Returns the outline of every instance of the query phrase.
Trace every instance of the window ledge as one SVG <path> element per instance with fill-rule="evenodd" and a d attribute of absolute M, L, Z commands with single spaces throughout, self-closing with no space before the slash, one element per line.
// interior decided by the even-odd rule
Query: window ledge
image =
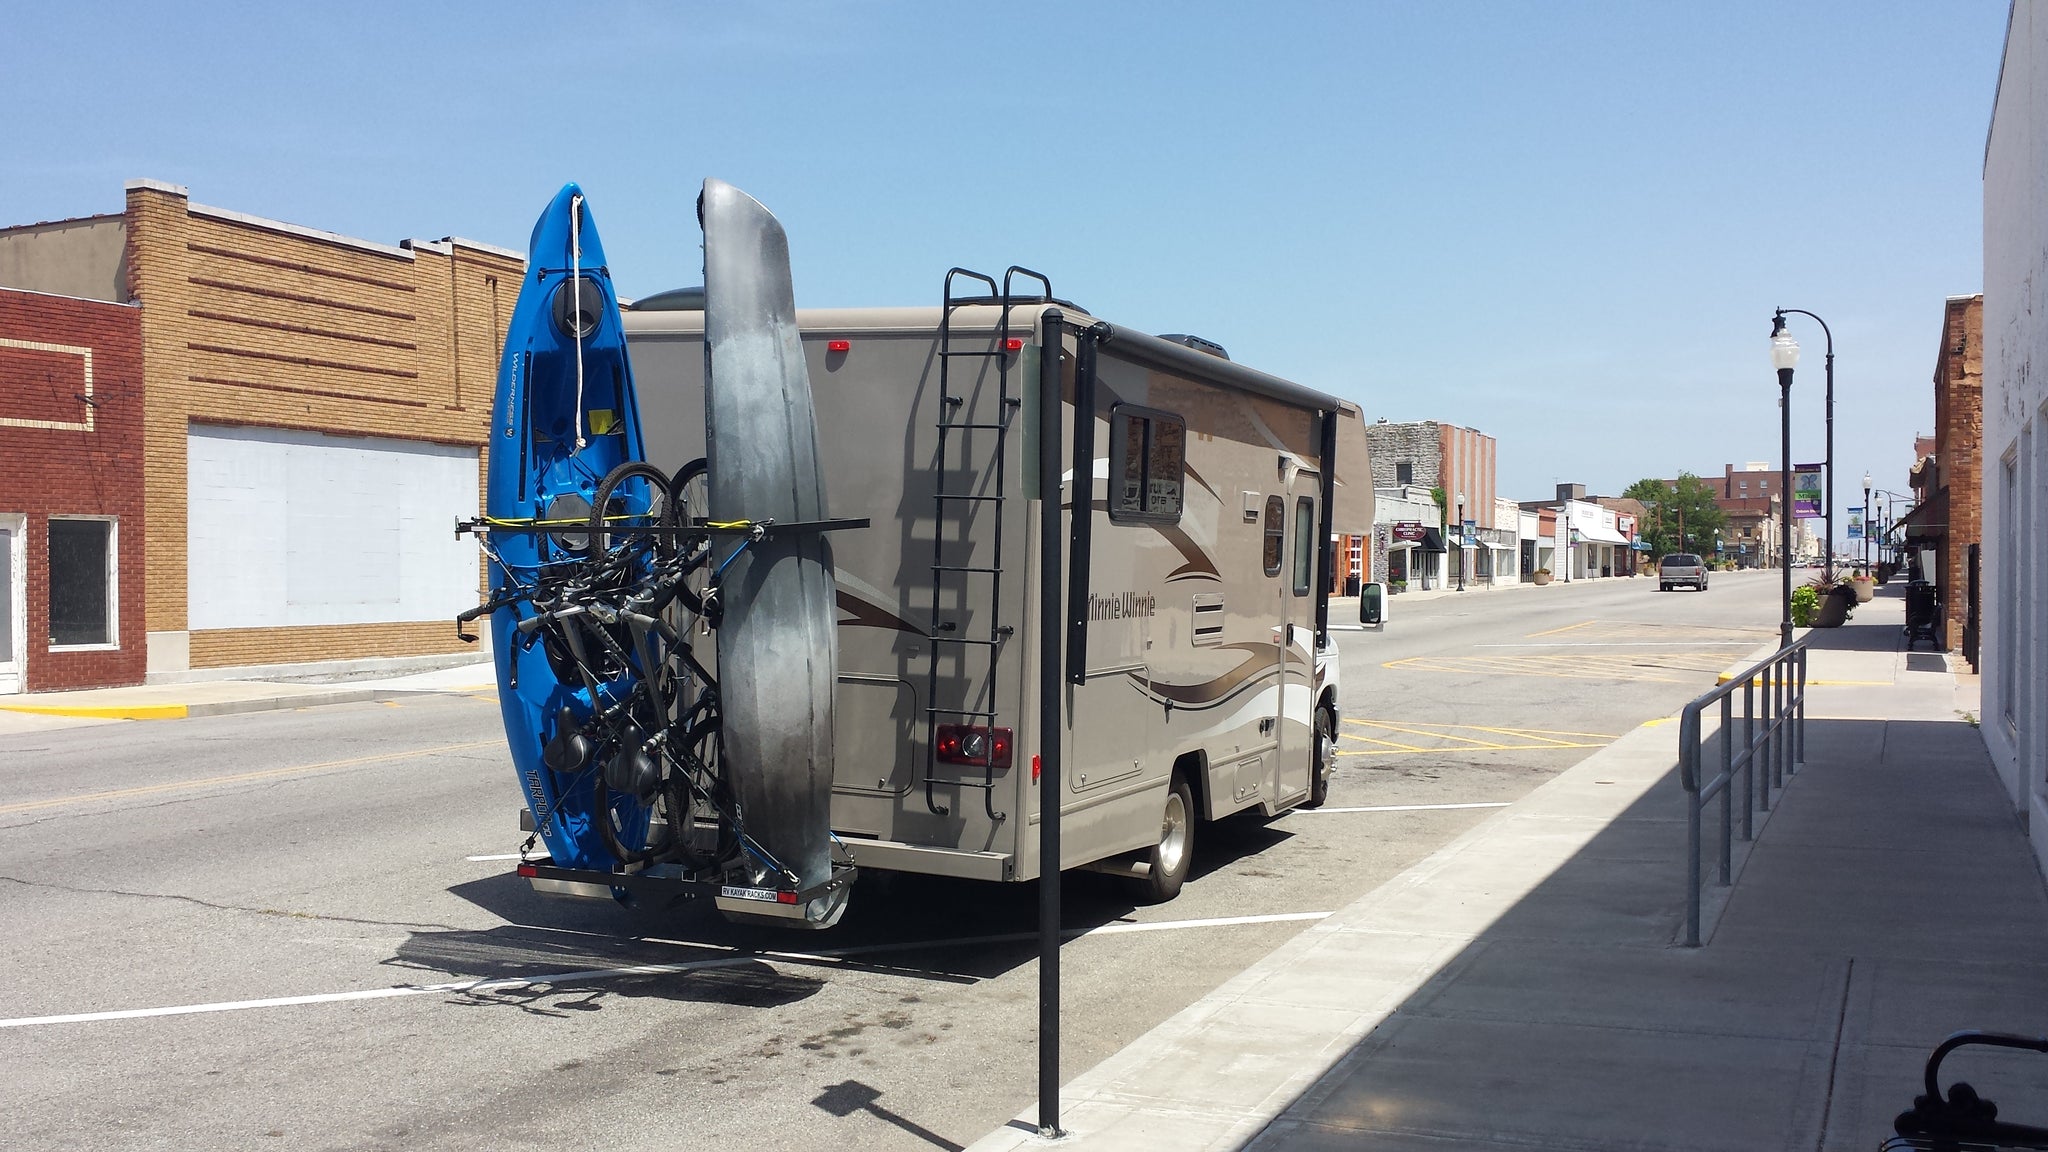
<path fill-rule="evenodd" d="M 119 651 L 122 646 L 118 643 L 79 644 L 59 645 L 54 643 L 49 645 L 48 652 L 55 654 L 62 653 Z"/>

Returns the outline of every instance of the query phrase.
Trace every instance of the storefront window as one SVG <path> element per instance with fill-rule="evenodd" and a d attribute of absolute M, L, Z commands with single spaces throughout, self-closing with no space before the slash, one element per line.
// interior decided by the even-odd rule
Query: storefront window
<path fill-rule="evenodd" d="M 109 645 L 115 643 L 114 613 L 115 579 L 112 519 L 50 519 L 48 531 L 50 584 L 49 605 L 49 636 L 51 647 Z"/>

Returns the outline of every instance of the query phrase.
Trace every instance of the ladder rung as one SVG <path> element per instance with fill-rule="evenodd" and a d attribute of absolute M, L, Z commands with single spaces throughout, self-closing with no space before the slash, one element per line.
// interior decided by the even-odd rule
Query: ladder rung
<path fill-rule="evenodd" d="M 956 351 L 942 351 L 938 354 L 943 357 L 989 357 L 1009 354 L 1001 349 L 990 349 L 983 351 L 966 350 Z"/>
<path fill-rule="evenodd" d="M 927 777 L 928 782 L 987 790 L 993 789 L 997 784 L 992 781 L 976 781 L 935 776 Z M 994 765 L 970 764 L 961 764 L 956 766 L 966 768 L 976 768 L 991 769 Z"/>
<path fill-rule="evenodd" d="M 946 500 L 972 502 L 1000 502 L 1006 497 L 986 495 L 935 493 L 934 498 L 938 500 Z"/>
<path fill-rule="evenodd" d="M 988 646 L 1000 643 L 1002 638 L 987 639 L 983 638 L 954 637 L 949 636 L 931 636 L 930 640 L 935 643 L 941 642 Z"/>
<path fill-rule="evenodd" d="M 978 717 L 993 720 L 997 714 L 992 710 L 969 710 L 928 707 L 923 710 L 928 714 Z"/>
<path fill-rule="evenodd" d="M 1006 423 L 942 423 L 934 426 L 941 430 L 1006 430 L 1010 425 Z"/>
<path fill-rule="evenodd" d="M 994 567 L 941 565 L 932 565 L 931 569 L 935 572 L 946 571 L 954 572 L 996 574 L 1002 570 Z"/>

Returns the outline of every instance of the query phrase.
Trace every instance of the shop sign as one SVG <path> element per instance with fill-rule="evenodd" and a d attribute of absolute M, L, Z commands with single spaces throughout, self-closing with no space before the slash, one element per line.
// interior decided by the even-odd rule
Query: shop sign
<path fill-rule="evenodd" d="M 1419 542 L 1424 540 L 1427 530 L 1422 522 L 1416 521 L 1403 521 L 1394 523 L 1392 527 L 1393 538 L 1400 541 L 1409 542 Z"/>

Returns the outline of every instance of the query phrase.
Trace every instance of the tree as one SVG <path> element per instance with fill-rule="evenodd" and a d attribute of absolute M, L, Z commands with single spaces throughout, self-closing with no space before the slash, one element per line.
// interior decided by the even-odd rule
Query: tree
<path fill-rule="evenodd" d="M 1716 531 L 1725 527 L 1725 515 L 1716 503 L 1712 485 L 1690 472 L 1681 472 L 1676 482 L 1645 478 L 1629 486 L 1621 495 L 1642 502 L 1648 511 L 1647 523 L 1638 524 L 1638 535 L 1648 543 L 1651 556 L 1661 556 L 1673 552 L 1691 552 L 1712 556 Z"/>

